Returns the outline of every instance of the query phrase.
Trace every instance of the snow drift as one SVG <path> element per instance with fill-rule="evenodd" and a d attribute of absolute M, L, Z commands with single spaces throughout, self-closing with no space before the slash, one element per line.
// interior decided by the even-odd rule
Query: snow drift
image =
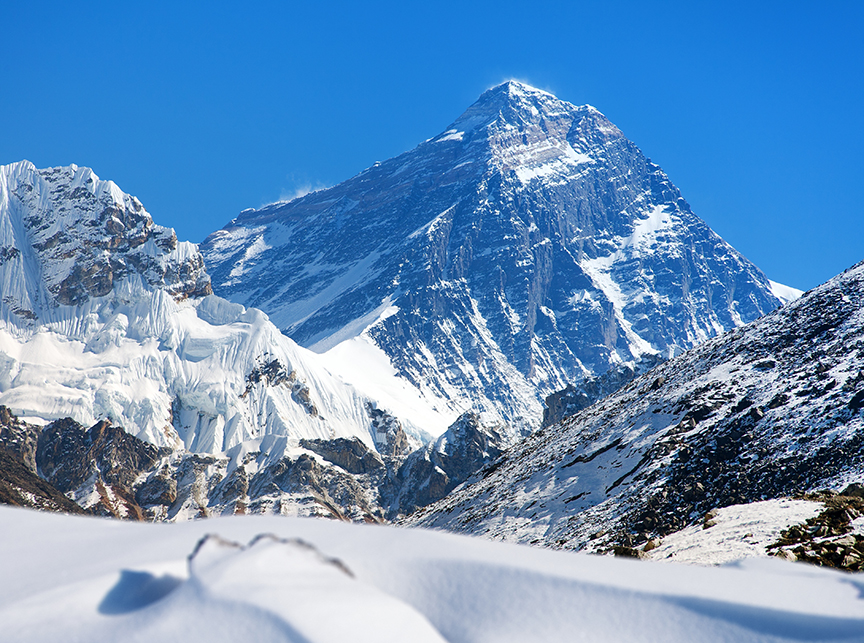
<path fill-rule="evenodd" d="M 317 643 L 343 641 L 448 641 L 452 643 L 497 643 L 534 641 L 763 643 L 802 641 L 864 641 L 864 583 L 856 576 L 778 560 L 754 560 L 719 568 L 703 568 L 551 551 L 426 531 L 344 524 L 329 521 L 258 517 L 224 518 L 171 525 L 121 523 L 0 507 L 0 543 L 5 561 L 0 573 L 0 640 L 21 643 L 85 640 L 89 642 L 175 640 L 216 642 L 247 640 Z"/>

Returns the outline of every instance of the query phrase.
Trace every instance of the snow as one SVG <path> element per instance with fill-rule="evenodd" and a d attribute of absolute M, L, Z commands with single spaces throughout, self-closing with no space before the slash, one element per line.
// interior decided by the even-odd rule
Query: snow
<path fill-rule="evenodd" d="M 781 498 L 740 505 L 735 505 L 715 510 L 715 517 L 710 521 L 716 524 L 705 529 L 702 525 L 695 525 L 664 537 L 660 546 L 648 553 L 650 559 L 709 565 L 719 565 L 746 558 L 767 556 L 766 547 L 779 539 L 781 531 L 816 516 L 824 510 L 824 505 L 819 502 Z"/>
<path fill-rule="evenodd" d="M 517 177 L 522 184 L 526 185 L 533 180 L 554 177 L 558 175 L 567 175 L 568 171 L 580 165 L 592 163 L 593 159 L 588 155 L 577 152 L 566 142 L 556 145 L 545 141 L 538 144 L 517 148 L 516 153 L 512 155 L 505 155 L 506 162 L 513 166 Z M 549 161 L 538 163 L 533 162 L 537 158 L 545 159 L 553 154 L 557 155 Z"/>
<path fill-rule="evenodd" d="M 203 270 L 203 259 L 194 243 L 178 242 L 173 230 L 156 225 L 135 196 L 125 194 L 111 181 L 101 181 L 90 169 L 73 166 L 38 170 L 28 161 L 0 167 L 0 243 L 11 259 L 0 264 L 0 401 L 20 417 L 42 424 L 69 416 L 86 427 L 104 418 L 152 444 L 215 454 L 266 435 L 299 438 L 359 437 L 370 449 L 376 447 L 367 408 L 371 400 L 327 371 L 314 354 L 285 337 L 263 312 L 204 293 L 209 290 L 209 278 Z M 231 277 L 241 278 L 268 248 L 261 227 L 248 233 L 249 244 Z M 99 274 L 109 288 L 95 287 L 79 275 Z M 104 277 L 103 263 L 109 260 L 124 268 Z M 253 373 L 269 367 L 272 378 L 249 379 Z M 75 294 L 73 298 L 56 296 L 65 289 Z M 374 264 L 375 253 L 365 260 Z"/>
<path fill-rule="evenodd" d="M 435 142 L 454 141 L 462 141 L 464 136 L 464 132 L 453 129 L 448 130 L 435 139 Z"/>
<path fill-rule="evenodd" d="M 350 266 L 341 266 L 321 264 L 310 265 L 306 267 L 307 274 L 314 274 L 323 272 L 339 274 L 328 285 L 307 299 L 292 301 L 274 315 L 274 322 L 279 324 L 283 322 L 298 325 L 313 315 L 339 295 L 349 290 L 357 287 L 372 279 L 378 272 L 373 268 L 382 254 L 376 250 Z M 312 343 L 327 339 L 330 334 L 325 334 Z M 282 292 L 272 298 L 272 300 L 281 300 Z"/>
<path fill-rule="evenodd" d="M 804 291 L 770 280 L 768 280 L 772 293 L 785 304 L 797 299 L 803 295 Z"/>
<path fill-rule="evenodd" d="M 327 642 L 447 641 L 464 643 L 546 641 L 708 642 L 864 641 L 864 582 L 853 575 L 777 560 L 754 560 L 718 568 L 619 559 L 537 549 L 429 531 L 278 517 L 229 517 L 171 525 L 116 522 L 0 507 L 0 547 L 5 554 L 0 573 L 0 639 L 22 643 L 65 641 L 256 641 Z"/>
<path fill-rule="evenodd" d="M 447 400 L 438 398 L 429 393 L 423 393 L 406 379 L 399 376 L 392 364 L 390 357 L 367 335 L 361 333 L 340 343 L 319 355 L 319 361 L 331 372 L 363 394 L 375 399 L 380 406 L 399 418 L 412 434 L 439 436 L 458 417 L 459 412 L 451 408 Z M 367 320 L 367 327 L 393 313 L 393 307 L 378 308 L 375 318 Z"/>
<path fill-rule="evenodd" d="M 268 432 L 300 438 L 358 437 L 374 449 L 364 396 L 330 374 L 313 354 L 285 337 L 258 310 L 248 310 L 214 296 L 179 303 L 155 293 L 125 306 L 106 299 L 91 315 L 91 331 L 80 338 L 44 326 L 29 334 L 0 324 L 0 351 L 6 358 L 0 365 L 0 402 L 22 416 L 42 418 L 42 423 L 69 416 L 87 427 L 105 417 L 132 433 L 155 444 L 216 453 Z M 254 386 L 247 394 L 247 374 L 274 359 L 310 389 L 311 400 L 321 413 L 313 415 L 292 397 L 291 386 Z"/>

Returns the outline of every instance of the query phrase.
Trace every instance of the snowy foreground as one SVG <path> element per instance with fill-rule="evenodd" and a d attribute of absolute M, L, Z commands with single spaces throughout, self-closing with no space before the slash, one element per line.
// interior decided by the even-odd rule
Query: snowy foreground
<path fill-rule="evenodd" d="M 321 520 L 245 516 L 175 524 L 146 524 L 73 517 L 0 506 L 0 640 L 12 642 L 47 641 L 287 641 L 298 642 L 341 641 L 454 641 L 630 641 L 864 641 L 864 577 L 771 559 L 754 559 L 724 567 L 700 567 L 557 552 L 422 530 L 339 523 Z"/>

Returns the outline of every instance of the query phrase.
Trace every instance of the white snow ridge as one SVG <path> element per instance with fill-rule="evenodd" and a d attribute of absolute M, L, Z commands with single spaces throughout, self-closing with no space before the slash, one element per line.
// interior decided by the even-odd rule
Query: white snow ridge
<path fill-rule="evenodd" d="M 213 296 L 196 245 L 177 242 L 173 230 L 156 225 L 138 201 L 86 169 L 75 167 L 40 170 L 24 162 L 0 168 L 0 281 L 4 286 L 0 310 L 0 402 L 19 416 L 39 424 L 69 416 L 87 427 L 104 418 L 154 445 L 215 453 L 267 435 L 301 438 L 357 437 L 373 449 L 377 447 L 366 405 L 371 400 L 329 373 L 313 355 L 279 332 L 263 313 Z"/>

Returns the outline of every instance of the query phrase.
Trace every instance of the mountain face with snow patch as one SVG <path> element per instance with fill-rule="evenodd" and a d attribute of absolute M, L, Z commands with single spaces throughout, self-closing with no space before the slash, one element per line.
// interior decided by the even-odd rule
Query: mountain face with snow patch
<path fill-rule="evenodd" d="M 56 511 L 74 511 L 126 519 L 175 522 L 203 517 L 241 514 L 322 517 L 361 522 L 383 522 L 440 499 L 502 451 L 502 435 L 481 425 L 477 415 L 466 413 L 436 441 L 419 448 L 406 457 L 378 452 L 358 438 L 299 439 L 271 434 L 259 439 L 247 440 L 221 453 L 206 454 L 155 446 L 132 435 L 105 419 L 88 428 L 67 417 L 42 427 L 19 420 L 5 405 L 0 408 L 0 503 Z"/>
<path fill-rule="evenodd" d="M 703 523 L 708 527 L 714 509 L 832 489 L 851 489 L 860 496 L 864 469 L 864 262 L 761 319 L 706 342 L 650 371 L 601 401 L 563 421 L 535 432 L 446 498 L 409 517 L 406 523 L 558 548 L 606 551 L 614 547 L 642 546 L 650 540 Z M 841 536 L 864 507 L 846 504 L 842 518 L 788 532 L 780 544 L 796 555 L 816 559 L 804 536 Z M 847 569 L 864 568 L 864 537 L 842 544 L 857 547 Z M 834 549 L 822 558 L 845 557 L 835 551 L 841 544 L 825 541 L 819 545 Z"/>
<path fill-rule="evenodd" d="M 178 242 L 173 230 L 156 225 L 138 200 L 122 192 L 113 182 L 100 180 L 91 170 L 74 166 L 39 170 L 27 161 L 0 167 L 0 403 L 25 420 L 41 424 L 68 417 L 86 427 L 104 419 L 155 445 L 213 454 L 267 436 L 294 439 L 359 438 L 368 448 L 390 455 L 407 453 L 411 447 L 398 419 L 382 424 L 376 402 L 330 374 L 313 355 L 283 335 L 262 313 L 213 296 L 202 258 L 194 244 Z"/>
<path fill-rule="evenodd" d="M 332 369 L 360 359 L 376 365 L 382 380 L 395 374 L 414 399 L 411 409 L 425 408 L 422 421 L 435 435 L 468 408 L 482 413 L 485 422 L 504 422 L 524 432 L 539 427 L 545 396 L 573 382 L 649 356 L 670 357 L 728 329 L 756 319 L 782 303 L 763 274 L 697 218 L 670 179 L 594 107 L 573 105 L 515 81 L 491 89 L 441 134 L 334 187 L 287 202 L 245 211 L 201 246 L 216 292 L 232 301 L 264 310 L 279 328 L 302 345 L 330 356 Z M 361 389 L 368 374 L 352 379 Z"/>

